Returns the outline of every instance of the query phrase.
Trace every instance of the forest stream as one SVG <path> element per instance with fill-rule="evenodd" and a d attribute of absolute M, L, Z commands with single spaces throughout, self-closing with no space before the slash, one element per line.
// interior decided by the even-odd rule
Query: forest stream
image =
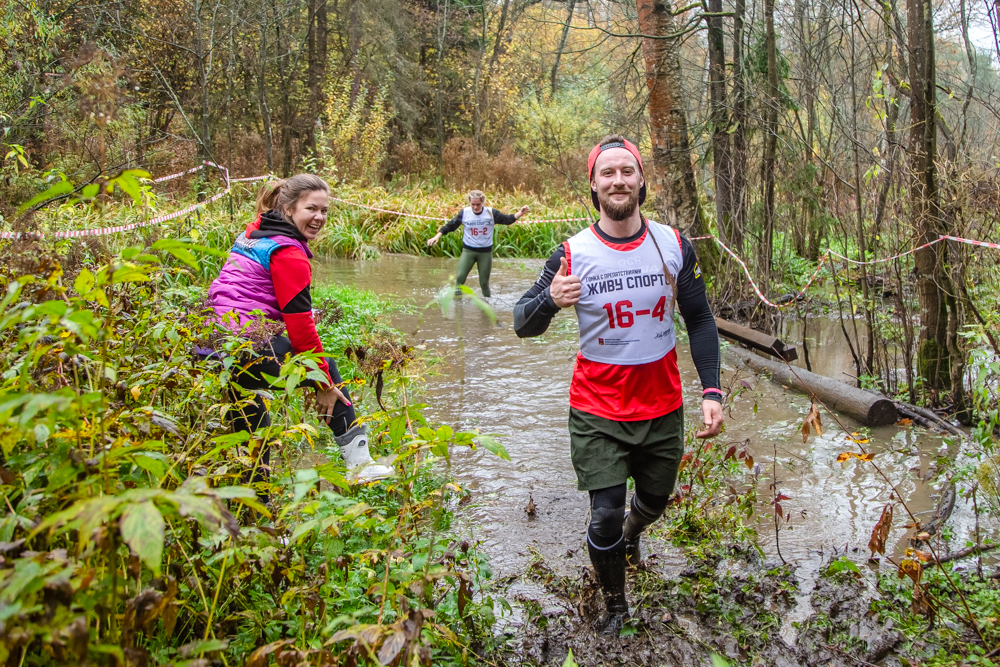
<path fill-rule="evenodd" d="M 539 584 L 522 575 L 530 564 L 541 559 L 549 570 L 562 576 L 577 576 L 588 563 L 585 544 L 588 509 L 587 494 L 578 491 L 570 459 L 567 427 L 568 389 L 577 347 L 577 325 L 572 312 L 561 312 L 543 337 L 521 340 L 512 331 L 513 305 L 538 275 L 543 260 L 503 260 L 495 262 L 491 283 L 496 325 L 468 298 L 457 299 L 446 317 L 436 305 L 424 309 L 454 272 L 454 260 L 387 254 L 372 262 L 330 259 L 317 266 L 317 282 L 346 283 L 413 306 L 410 312 L 396 316 L 395 324 L 434 359 L 425 382 L 429 416 L 442 423 L 498 435 L 512 458 L 506 462 L 484 451 L 460 451 L 453 456 L 452 475 L 473 494 L 473 502 L 458 514 L 460 535 L 481 543 L 507 600 L 545 598 Z M 723 362 L 723 388 L 739 386 L 745 389 L 726 413 L 725 444 L 747 443 L 760 473 L 759 503 L 753 521 L 767 561 L 777 561 L 773 515 L 768 511 L 769 487 L 776 447 L 779 487 L 789 519 L 779 531 L 781 555 L 794 567 L 799 587 L 792 610 L 783 616 L 782 639 L 790 646 L 798 634 L 793 625 L 811 614 L 810 597 L 820 566 L 844 554 L 861 565 L 866 560 L 871 532 L 889 495 L 886 487 L 871 466 L 836 462 L 839 453 L 851 450 L 851 442 L 832 420 L 824 416 L 824 435 L 803 441 L 801 426 L 810 406 L 808 398 L 756 377 L 735 373 Z M 933 475 L 934 461 L 947 447 L 942 436 L 911 427 L 890 426 L 870 430 L 870 450 L 916 514 L 926 517 L 936 508 L 939 487 Z M 814 370 L 832 377 L 852 371 L 851 357 L 835 320 L 819 318 L 809 324 L 811 358 Z M 696 407 L 702 390 L 685 344 L 678 353 L 686 400 L 687 429 L 701 416 Z M 682 552 L 666 543 L 645 540 L 654 568 L 666 578 L 678 576 L 685 564 Z M 950 523 L 957 536 L 969 535 L 974 521 L 973 511 L 959 500 Z M 905 530 L 899 521 L 887 540 L 887 555 L 901 555 L 906 550 Z M 521 621 L 517 606 L 505 622 L 517 626 Z M 533 519 L 525 513 L 530 498 L 536 509 Z M 847 418 L 840 419 L 852 430 L 859 427 Z M 478 284 L 472 276 L 468 283 L 478 295 Z"/>

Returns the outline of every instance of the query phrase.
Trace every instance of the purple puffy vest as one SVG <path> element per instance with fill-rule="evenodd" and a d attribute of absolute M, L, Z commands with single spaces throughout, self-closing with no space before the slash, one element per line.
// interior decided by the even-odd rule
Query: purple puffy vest
<path fill-rule="evenodd" d="M 238 331 L 248 322 L 253 320 L 252 311 L 260 311 L 269 319 L 279 322 L 283 321 L 270 271 L 270 258 L 275 251 L 286 246 L 298 247 L 311 260 L 312 254 L 307 243 L 285 236 L 277 236 L 265 238 L 248 238 L 247 234 L 256 229 L 256 225 L 251 225 L 246 233 L 237 237 L 226 262 L 218 277 L 211 285 L 209 291 L 209 302 L 218 320 L 231 330 Z"/>

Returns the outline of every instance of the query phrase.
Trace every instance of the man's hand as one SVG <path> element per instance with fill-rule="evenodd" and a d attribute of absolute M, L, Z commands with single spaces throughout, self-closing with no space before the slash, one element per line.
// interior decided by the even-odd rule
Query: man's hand
<path fill-rule="evenodd" d="M 427 242 L 427 246 L 433 246 L 438 243 L 441 237 L 441 233 L 440 232 L 431 237 Z"/>
<path fill-rule="evenodd" d="M 515 215 L 515 220 L 517 220 L 524 216 L 528 213 L 529 209 L 529 205 L 524 205 Z"/>
<path fill-rule="evenodd" d="M 704 439 L 715 437 L 720 434 L 722 425 L 724 420 L 722 405 L 717 401 L 707 399 L 702 402 L 703 419 L 706 429 L 696 433 L 696 437 Z"/>
<path fill-rule="evenodd" d="M 568 265 L 564 256 L 560 260 L 560 268 L 553 278 L 550 287 L 550 294 L 556 305 L 560 308 L 565 308 L 576 304 L 580 300 L 582 286 L 579 277 L 575 275 L 568 275 Z M 721 422 L 721 408 L 720 410 L 720 424 Z"/>

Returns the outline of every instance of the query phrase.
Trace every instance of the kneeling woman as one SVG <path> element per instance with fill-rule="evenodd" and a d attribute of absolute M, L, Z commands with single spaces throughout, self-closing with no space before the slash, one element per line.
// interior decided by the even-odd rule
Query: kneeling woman
<path fill-rule="evenodd" d="M 315 175 L 301 174 L 266 186 L 258 197 L 258 218 L 236 239 L 225 266 L 209 289 L 209 300 L 217 318 L 229 329 L 240 334 L 253 319 L 255 311 L 262 312 L 267 319 L 284 324 L 288 336 L 275 335 L 266 343 L 264 351 L 244 362 L 232 381 L 241 389 L 251 391 L 269 388 L 268 376 L 277 378 L 286 355 L 305 352 L 323 353 L 313 317 L 310 291 L 311 271 L 309 241 L 315 238 L 326 224 L 330 190 L 324 180 Z M 315 387 L 315 396 L 320 416 L 332 429 L 346 466 L 361 481 L 387 477 L 394 471 L 389 467 L 375 464 L 369 453 L 367 428 L 359 423 L 333 358 L 325 357 L 319 365 L 328 378 L 324 383 L 306 382 Z M 271 425 L 268 410 L 262 398 L 254 394 L 252 405 L 239 410 L 233 421 L 235 430 L 254 432 L 258 427 Z M 269 451 L 266 445 L 260 462 L 269 465 Z"/>

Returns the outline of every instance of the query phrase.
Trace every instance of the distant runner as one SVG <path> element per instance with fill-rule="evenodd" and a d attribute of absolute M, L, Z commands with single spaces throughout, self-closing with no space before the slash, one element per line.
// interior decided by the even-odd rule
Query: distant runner
<path fill-rule="evenodd" d="M 467 195 L 470 205 L 439 229 L 438 233 L 427 241 L 428 246 L 434 246 L 443 235 L 463 227 L 463 250 L 459 259 L 456 280 L 456 285 L 464 285 L 473 265 L 478 265 L 478 274 L 481 290 L 484 297 L 490 297 L 489 280 L 492 267 L 492 252 L 495 225 L 508 225 L 513 224 L 528 212 L 530 206 L 526 205 L 513 215 L 502 213 L 495 209 L 485 207 L 486 196 L 481 190 L 473 190 Z"/>
<path fill-rule="evenodd" d="M 588 532 L 588 551 L 605 598 L 606 611 L 598 626 L 606 633 L 617 636 L 629 614 L 625 588 L 626 564 L 638 565 L 640 558 L 639 542 L 642 532 L 662 515 L 671 497 L 684 448 L 683 398 L 676 353 L 673 308 L 675 300 L 688 328 L 691 353 L 703 387 L 702 413 L 705 429 L 696 434 L 701 439 L 719 435 L 723 421 L 719 375 L 720 352 L 717 330 L 694 249 L 689 240 L 671 227 L 644 219 L 639 210 L 646 193 L 639 149 L 619 134 L 607 135 L 589 154 L 588 169 L 593 204 L 600 212 L 600 221 L 569 239 L 551 255 L 535 285 L 519 300 L 514 311 L 514 327 L 519 338 L 542 335 L 559 309 L 575 306 L 580 332 L 580 347 L 570 387 L 569 427 L 572 459 L 580 490 L 590 492 L 591 516 Z M 630 512 L 626 513 L 627 478 L 636 482 Z"/>

